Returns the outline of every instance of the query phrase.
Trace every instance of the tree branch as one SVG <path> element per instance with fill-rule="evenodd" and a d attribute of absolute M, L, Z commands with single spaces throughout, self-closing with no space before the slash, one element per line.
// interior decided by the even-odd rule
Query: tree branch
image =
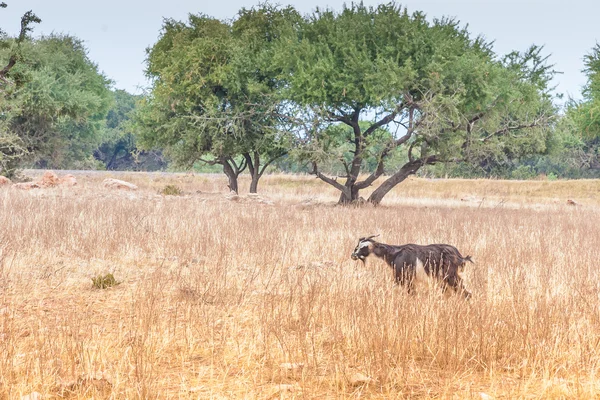
<path fill-rule="evenodd" d="M 404 101 L 396 106 L 395 110 L 389 114 L 373 124 L 366 130 L 364 131 L 363 136 L 367 136 L 374 132 L 377 129 L 388 124 L 395 119 L 395 118 L 405 106 Z"/>
<path fill-rule="evenodd" d="M 251 176 L 252 175 L 254 174 L 255 166 L 252 160 L 252 158 L 250 154 L 248 153 L 244 153 L 243 156 L 244 157 L 246 161 L 246 165 L 248 166 Z"/>
<path fill-rule="evenodd" d="M 282 157 L 287 154 L 287 151 L 285 151 L 280 154 L 272 158 L 266 163 L 264 165 L 259 173 L 259 176 L 263 177 L 262 176 L 264 173 L 267 167 L 271 164 L 276 160 Z"/>
<path fill-rule="evenodd" d="M 202 158 L 199 157 L 198 160 L 207 164 L 210 165 L 222 164 L 223 163 L 222 161 L 214 160 L 206 160 Z"/>
<path fill-rule="evenodd" d="M 313 169 L 312 174 L 316 175 L 318 178 L 329 184 L 344 193 L 348 192 L 348 188 L 335 180 L 324 175 L 320 172 L 318 171 L 316 161 L 311 164 L 313 165 Z"/>
<path fill-rule="evenodd" d="M 486 142 L 492 138 L 496 136 L 502 135 L 507 133 L 511 131 L 535 127 L 539 125 L 541 121 L 541 118 L 533 121 L 532 123 L 528 124 L 521 124 L 514 126 L 507 126 L 501 129 L 489 134 L 483 138 L 478 139 L 482 142 Z"/>
<path fill-rule="evenodd" d="M 368 177 L 363 181 L 357 182 L 355 183 L 355 187 L 360 190 L 364 189 L 372 185 L 372 183 L 376 181 L 384 172 L 384 165 L 383 158 L 382 156 L 379 160 L 378 165 L 375 172 L 374 172 Z"/>
<path fill-rule="evenodd" d="M 19 49 L 21 44 L 25 39 L 28 32 L 32 31 L 32 28 L 29 26 L 33 23 L 40 23 L 42 19 L 38 18 L 31 10 L 26 12 L 21 19 L 21 26 L 19 35 L 16 41 L 17 45 L 17 50 Z M 8 64 L 0 71 L 0 77 L 5 78 L 9 72 L 16 64 L 18 57 L 18 53 L 14 53 L 10 56 Z M 7 81 L 3 79 L 3 81 Z M 2 3 L 4 5 L 6 4 Z"/>

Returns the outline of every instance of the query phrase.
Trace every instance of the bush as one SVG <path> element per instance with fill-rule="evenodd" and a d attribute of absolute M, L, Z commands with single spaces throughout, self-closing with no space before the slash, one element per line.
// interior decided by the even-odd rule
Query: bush
<path fill-rule="evenodd" d="M 512 171 L 510 175 L 511 179 L 524 180 L 529 180 L 534 178 L 538 175 L 537 174 L 535 170 L 532 166 L 528 165 L 521 165 Z"/>
<path fill-rule="evenodd" d="M 98 277 L 92 278 L 93 286 L 94 288 L 99 289 L 106 289 L 121 284 L 114 278 L 113 274 L 110 273 L 103 276 L 101 275 L 96 276 Z"/>
<path fill-rule="evenodd" d="M 162 189 L 160 193 L 164 195 L 168 195 L 179 196 L 183 194 L 183 192 L 178 186 L 174 185 L 167 185 Z"/>

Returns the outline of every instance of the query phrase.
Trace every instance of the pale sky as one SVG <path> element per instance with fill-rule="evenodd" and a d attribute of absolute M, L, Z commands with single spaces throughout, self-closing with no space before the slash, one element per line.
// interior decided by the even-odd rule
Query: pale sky
<path fill-rule="evenodd" d="M 34 34 L 67 33 L 78 37 L 84 41 L 89 51 L 89 56 L 109 78 L 115 82 L 115 87 L 139 94 L 140 88 L 148 85 L 144 75 L 145 49 L 156 41 L 161 28 L 163 17 L 186 20 L 188 13 L 202 13 L 221 19 L 231 19 L 241 7 L 251 7 L 259 2 L 248 0 L 195 1 L 185 0 L 152 1 L 132 0 L 108 0 L 92 2 L 88 0 L 4 0 L 8 5 L 8 9 L 0 9 L 0 27 L 11 34 L 16 34 L 19 28 L 20 16 L 26 11 L 31 9 L 42 19 L 42 23 L 36 26 Z M 495 40 L 494 50 L 501 55 L 513 50 L 526 50 L 530 44 L 544 45 L 546 53 L 552 54 L 550 59 L 563 74 L 556 77 L 557 91 L 580 99 L 581 86 L 586 82 L 583 73 L 583 57 L 600 39 L 600 1 L 596 0 L 524 0 L 520 1 L 474 0 L 407 0 L 400 3 L 410 11 L 423 10 L 429 18 L 451 16 L 468 25 L 471 34 L 482 34 L 489 40 Z M 300 12 L 307 13 L 318 7 L 330 6 L 338 11 L 342 8 L 344 0 L 325 0 L 321 2 L 314 0 L 291 0 L 274 2 L 294 5 Z M 364 4 L 375 5 L 382 1 L 364 0 Z"/>

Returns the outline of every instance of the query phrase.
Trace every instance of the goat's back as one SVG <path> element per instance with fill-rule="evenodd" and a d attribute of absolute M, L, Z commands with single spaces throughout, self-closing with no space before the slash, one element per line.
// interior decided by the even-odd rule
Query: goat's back
<path fill-rule="evenodd" d="M 395 258 L 395 265 L 408 264 L 416 265 L 418 261 L 423 263 L 428 274 L 432 270 L 433 272 L 446 274 L 457 270 L 463 270 L 466 261 L 471 261 L 470 256 L 463 257 L 457 248 L 451 245 L 445 244 L 431 244 L 427 245 L 410 244 L 395 246 L 396 251 Z"/>

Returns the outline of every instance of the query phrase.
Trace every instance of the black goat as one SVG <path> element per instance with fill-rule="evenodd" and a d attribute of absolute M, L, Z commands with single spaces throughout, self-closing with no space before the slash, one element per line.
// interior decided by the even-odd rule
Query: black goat
<path fill-rule="evenodd" d="M 445 292 L 449 286 L 457 293 L 461 293 L 467 299 L 471 297 L 471 293 L 464 287 L 463 279 L 461 275 L 464 271 L 466 261 L 473 262 L 470 256 L 463 257 L 455 246 L 444 244 L 418 245 L 414 244 L 398 245 L 383 244 L 373 240 L 374 236 L 361 238 L 351 256 L 355 261 L 359 259 L 364 262 L 367 257 L 372 254 L 384 260 L 393 270 L 395 282 L 407 287 L 409 292 L 412 291 L 414 281 L 425 280 L 429 278 L 436 278 Z"/>

